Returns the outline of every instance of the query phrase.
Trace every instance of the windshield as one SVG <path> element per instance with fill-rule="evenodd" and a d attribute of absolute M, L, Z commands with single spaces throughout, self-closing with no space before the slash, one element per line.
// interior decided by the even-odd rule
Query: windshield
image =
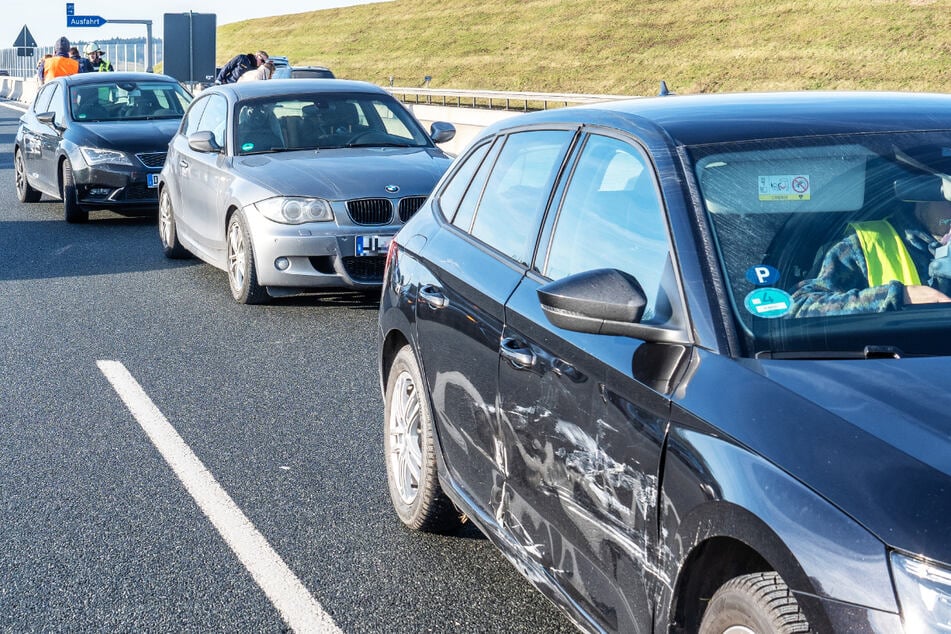
<path fill-rule="evenodd" d="M 730 303 L 750 355 L 820 358 L 951 354 L 951 246 L 951 131 L 905 133 L 879 133 L 847 136 L 796 138 L 691 148 L 694 169 L 728 287 Z"/>
<path fill-rule="evenodd" d="M 308 149 L 379 146 L 390 147 L 427 147 L 431 145 L 429 138 L 405 108 L 389 95 L 338 93 L 330 93 L 249 100 L 239 103 L 235 109 L 237 118 L 235 146 L 240 154 Z"/>
<path fill-rule="evenodd" d="M 181 119 L 193 97 L 178 83 L 155 81 L 132 82 L 128 81 L 120 81 L 93 85 L 71 86 L 69 90 L 72 118 L 77 121 L 114 121 L 156 119 Z"/>

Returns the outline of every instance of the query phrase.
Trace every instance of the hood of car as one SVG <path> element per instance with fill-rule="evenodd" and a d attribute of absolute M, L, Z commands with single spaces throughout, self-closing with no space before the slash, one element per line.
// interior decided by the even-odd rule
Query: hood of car
<path fill-rule="evenodd" d="M 180 125 L 180 119 L 158 119 L 154 120 L 130 120 L 115 122 L 93 122 L 72 126 L 68 133 L 69 139 L 78 145 L 88 145 L 108 149 L 113 149 L 132 153 L 165 151 L 172 137 Z"/>
<path fill-rule="evenodd" d="M 439 150 L 431 148 L 353 148 L 349 149 L 308 150 L 262 154 L 237 158 L 233 164 L 239 176 L 283 195 L 320 197 L 330 200 L 376 197 L 395 197 L 428 195 L 452 161 Z"/>
<path fill-rule="evenodd" d="M 951 360 L 943 357 L 893 359 L 801 361 L 766 361 L 754 368 L 773 385 L 767 388 L 768 398 L 760 401 L 765 413 L 775 415 L 775 425 L 740 432 L 751 445 L 852 516 L 889 545 L 951 564 L 951 543 L 947 538 L 947 520 L 951 512 Z"/>

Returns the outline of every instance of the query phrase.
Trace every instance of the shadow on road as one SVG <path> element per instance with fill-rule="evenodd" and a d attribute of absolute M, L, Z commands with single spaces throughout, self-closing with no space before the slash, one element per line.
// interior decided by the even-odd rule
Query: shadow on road
<path fill-rule="evenodd" d="M 61 220 L 29 221 L 0 221 L 0 280 L 20 280 L 99 275 L 163 269 L 198 265 L 198 260 L 171 261 L 165 258 L 161 250 L 154 217 L 121 217 L 105 212 L 92 212 L 88 224 L 68 224 Z"/>

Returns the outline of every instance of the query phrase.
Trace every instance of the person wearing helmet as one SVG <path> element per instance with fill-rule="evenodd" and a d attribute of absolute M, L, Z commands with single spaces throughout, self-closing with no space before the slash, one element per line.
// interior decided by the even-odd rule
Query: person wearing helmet
<path fill-rule="evenodd" d="M 112 65 L 101 56 L 103 52 L 100 48 L 98 44 L 94 42 L 89 42 L 84 48 L 86 59 L 82 60 L 80 67 L 80 72 L 105 72 L 114 70 Z"/>

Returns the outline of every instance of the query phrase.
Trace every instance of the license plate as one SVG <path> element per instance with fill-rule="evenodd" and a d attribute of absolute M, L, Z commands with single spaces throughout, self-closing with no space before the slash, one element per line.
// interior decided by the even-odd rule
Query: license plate
<path fill-rule="evenodd" d="M 364 235 L 355 237 L 355 254 L 358 256 L 364 256 L 385 255 L 393 236 Z"/>
<path fill-rule="evenodd" d="M 148 188 L 155 188 L 158 186 L 160 173 L 147 173 L 147 184 Z"/>

